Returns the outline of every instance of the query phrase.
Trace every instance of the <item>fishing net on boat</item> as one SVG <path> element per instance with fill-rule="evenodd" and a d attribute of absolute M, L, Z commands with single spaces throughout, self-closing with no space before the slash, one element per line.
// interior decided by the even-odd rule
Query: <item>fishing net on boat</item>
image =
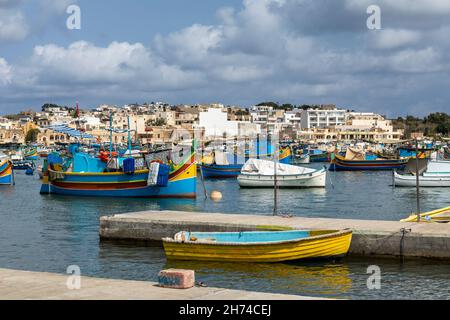
<path fill-rule="evenodd" d="M 172 159 L 171 154 L 171 150 L 162 150 L 160 151 L 152 152 L 146 155 L 145 158 L 148 168 L 152 162 L 156 161 L 160 161 L 164 163 L 168 163 L 169 160 Z"/>

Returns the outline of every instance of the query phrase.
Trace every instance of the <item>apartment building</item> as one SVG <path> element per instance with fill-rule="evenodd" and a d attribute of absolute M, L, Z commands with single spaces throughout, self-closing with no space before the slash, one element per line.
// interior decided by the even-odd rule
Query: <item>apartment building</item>
<path fill-rule="evenodd" d="M 346 110 L 341 109 L 337 109 L 336 107 L 329 106 L 327 107 L 319 107 L 303 110 L 302 111 L 300 116 L 301 118 L 301 130 L 317 128 L 324 128 L 341 125 L 345 124 L 346 116 Z"/>

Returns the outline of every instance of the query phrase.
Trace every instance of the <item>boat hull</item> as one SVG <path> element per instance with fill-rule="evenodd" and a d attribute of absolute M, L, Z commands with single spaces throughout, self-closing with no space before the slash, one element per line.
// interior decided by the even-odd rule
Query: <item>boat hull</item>
<path fill-rule="evenodd" d="M 12 184 L 12 173 L 13 175 L 12 168 L 12 163 L 8 160 L 3 160 L 5 161 L 0 161 L 0 185 L 8 185 Z"/>
<path fill-rule="evenodd" d="M 292 152 L 290 148 L 288 147 L 284 148 L 281 148 L 279 152 L 279 158 L 278 162 L 284 164 L 290 164 L 292 160 Z"/>
<path fill-rule="evenodd" d="M 309 154 L 310 158 L 310 162 L 312 163 L 319 162 L 328 162 L 330 161 L 329 156 L 327 153 L 322 153 L 324 154 Z"/>
<path fill-rule="evenodd" d="M 301 155 L 303 156 L 296 157 L 293 159 L 291 164 L 309 164 L 310 162 L 310 155 Z"/>
<path fill-rule="evenodd" d="M 166 238 L 162 240 L 166 256 L 169 260 L 192 260 L 215 261 L 238 262 L 279 262 L 306 259 L 311 259 L 337 257 L 344 256 L 348 251 L 350 246 L 352 235 L 352 231 L 338 231 L 326 234 L 317 231 L 317 235 L 296 240 L 258 243 L 206 243 L 191 241 L 179 241 Z"/>
<path fill-rule="evenodd" d="M 419 187 L 450 187 L 450 175 L 446 176 L 419 176 Z M 397 187 L 416 187 L 416 175 L 402 175 L 395 172 L 394 175 L 394 185 Z"/>
<path fill-rule="evenodd" d="M 148 170 L 137 171 L 133 174 L 126 174 L 122 172 L 112 173 L 69 173 L 57 172 L 49 170 L 49 175 L 44 175 L 41 190 L 41 194 L 54 194 L 72 196 L 107 197 L 142 198 L 196 198 L 196 162 L 181 167 L 170 174 L 169 181 L 167 187 L 161 187 L 153 185 L 147 185 Z"/>
<path fill-rule="evenodd" d="M 405 167 L 408 160 L 403 159 L 395 160 L 357 160 L 359 161 L 351 160 L 346 160 L 342 157 L 336 155 L 335 158 L 332 162 L 329 168 L 330 171 L 377 171 L 388 170 L 401 169 Z"/>
<path fill-rule="evenodd" d="M 277 175 L 277 187 L 282 188 L 324 188 L 326 185 L 326 170 L 322 169 L 311 173 L 306 174 L 292 175 Z M 242 174 L 238 176 L 238 182 L 241 188 L 272 188 L 275 186 L 274 179 L 274 175 L 248 174 Z"/>
<path fill-rule="evenodd" d="M 203 164 L 201 167 L 202 173 L 204 178 L 235 178 L 239 175 L 243 165 L 242 164 L 232 165 L 207 165 Z"/>

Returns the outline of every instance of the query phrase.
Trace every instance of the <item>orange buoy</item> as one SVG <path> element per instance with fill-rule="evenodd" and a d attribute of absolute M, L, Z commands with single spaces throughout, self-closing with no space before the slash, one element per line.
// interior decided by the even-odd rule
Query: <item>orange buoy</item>
<path fill-rule="evenodd" d="M 211 192 L 211 196 L 210 196 L 213 201 L 220 201 L 222 198 L 222 193 L 216 190 Z"/>

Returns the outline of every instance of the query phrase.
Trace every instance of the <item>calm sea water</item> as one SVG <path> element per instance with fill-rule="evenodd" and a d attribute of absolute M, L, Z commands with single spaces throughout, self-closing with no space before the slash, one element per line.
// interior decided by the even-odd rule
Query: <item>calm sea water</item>
<path fill-rule="evenodd" d="M 177 210 L 253 214 L 271 214 L 273 209 L 273 190 L 241 190 L 235 180 L 212 180 L 206 182 L 207 191 L 218 190 L 223 193 L 223 199 L 218 202 L 204 200 L 202 187 L 199 182 L 198 200 L 103 199 L 97 198 L 78 198 L 39 194 L 40 181 L 36 176 L 32 177 L 17 172 L 15 187 L 0 186 L 0 268 L 7 268 L 64 273 L 68 265 L 79 265 L 83 274 L 98 277 L 155 281 L 159 270 L 170 267 L 195 269 L 198 280 L 210 286 L 323 297 L 361 299 L 450 299 L 450 263 L 427 260 L 408 260 L 403 264 L 396 260 L 346 258 L 340 261 L 276 264 L 247 264 L 196 262 L 166 262 L 162 248 L 99 242 L 98 231 L 99 217 L 103 215 L 144 210 Z M 338 172 L 329 174 L 327 189 L 321 190 L 280 190 L 280 213 L 289 213 L 300 216 L 390 220 L 399 220 L 415 210 L 415 189 L 391 187 L 391 172 Z M 422 210 L 430 210 L 448 205 L 450 189 L 423 189 L 421 193 Z M 382 271 L 381 290 L 368 290 L 366 283 L 368 278 L 367 269 L 369 265 L 378 265 Z"/>

